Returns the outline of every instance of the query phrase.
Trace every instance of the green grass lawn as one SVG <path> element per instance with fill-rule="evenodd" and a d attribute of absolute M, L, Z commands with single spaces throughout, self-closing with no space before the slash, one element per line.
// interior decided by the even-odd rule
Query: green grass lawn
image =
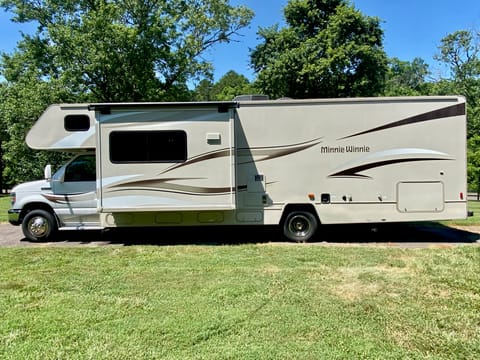
<path fill-rule="evenodd" d="M 8 221 L 8 217 L 7 212 L 10 207 L 10 197 L 5 195 L 0 195 L 0 222 L 4 222 Z"/>
<path fill-rule="evenodd" d="M 442 222 L 442 224 L 447 225 L 454 225 L 467 226 L 480 225 L 480 201 L 469 201 L 468 204 L 468 210 L 474 212 L 474 216 L 468 218 L 464 220 L 455 220 Z"/>
<path fill-rule="evenodd" d="M 196 246 L 65 248 L 0 248 L 0 359 L 360 359 L 454 359 L 476 359 L 480 353 L 480 247 L 466 246 L 447 249 L 412 249 L 259 245 L 235 246 Z"/>

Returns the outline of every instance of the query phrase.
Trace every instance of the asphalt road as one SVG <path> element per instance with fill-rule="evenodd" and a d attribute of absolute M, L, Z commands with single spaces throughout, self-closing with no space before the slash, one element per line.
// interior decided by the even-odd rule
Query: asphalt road
<path fill-rule="evenodd" d="M 47 242 L 32 242 L 24 238 L 21 228 L 7 224 L 0 223 L 0 247 L 18 247 L 39 246 L 44 247 L 73 246 L 121 246 L 152 245 L 156 246 L 189 244 L 193 245 L 254 244 L 265 244 L 270 243 L 286 245 L 295 243 L 286 243 L 278 228 L 269 226 L 195 227 L 159 228 L 151 229 L 119 229 L 103 231 L 63 231 L 55 241 Z M 421 223 L 415 224 L 383 224 L 379 226 L 355 225 L 348 225 L 322 226 L 317 236 L 309 243 L 324 246 L 380 246 L 414 248 L 437 247 L 451 247 L 465 245 L 480 246 L 480 227 L 453 228 L 431 223 Z"/>

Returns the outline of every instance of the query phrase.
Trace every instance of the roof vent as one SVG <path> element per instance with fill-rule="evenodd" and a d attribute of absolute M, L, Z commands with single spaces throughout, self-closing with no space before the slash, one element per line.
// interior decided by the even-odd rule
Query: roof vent
<path fill-rule="evenodd" d="M 253 95 L 241 95 L 237 96 L 232 100 L 235 101 L 256 101 L 269 100 L 269 99 L 268 95 L 255 94 Z"/>

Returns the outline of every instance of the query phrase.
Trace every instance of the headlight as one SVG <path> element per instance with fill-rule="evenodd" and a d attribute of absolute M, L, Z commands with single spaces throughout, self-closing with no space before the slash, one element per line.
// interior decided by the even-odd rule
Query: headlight
<path fill-rule="evenodd" d="M 15 203 L 16 201 L 16 192 L 15 194 L 14 192 L 10 194 L 11 203 L 12 207 Z"/>

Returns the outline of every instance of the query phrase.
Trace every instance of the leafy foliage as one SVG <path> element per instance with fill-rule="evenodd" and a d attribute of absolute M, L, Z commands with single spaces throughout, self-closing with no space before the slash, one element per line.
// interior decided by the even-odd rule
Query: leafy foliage
<path fill-rule="evenodd" d="M 154 1 L 132 0 L 109 1 L 105 0 L 30 1 L 20 0 L 1 0 L 0 5 L 17 13 L 15 19 L 19 22 L 34 21 L 39 24 L 36 35 L 24 37 L 16 54 L 4 57 L 8 70 L 5 74 L 7 80 L 14 81 L 24 73 L 26 67 L 34 67 L 42 70 L 42 75 L 48 78 L 60 78 L 79 94 L 88 93 L 95 101 L 131 101 L 177 99 L 184 93 L 187 80 L 211 72 L 211 65 L 200 58 L 201 53 L 218 43 L 228 41 L 240 29 L 250 22 L 253 13 L 245 7 L 231 7 L 227 0 L 158 0 Z M 30 57 L 31 61 L 20 64 L 19 57 Z"/>
<path fill-rule="evenodd" d="M 27 132 L 46 107 L 53 103 L 72 100 L 56 82 L 45 82 L 30 76 L 24 76 L 22 80 L 14 84 L 3 85 L 0 89 L 0 95 L 2 99 L 0 103 L 0 112 L 3 125 L 2 134 L 3 166 L 3 179 L 5 188 L 10 188 L 17 183 L 42 177 L 43 167 L 48 163 L 56 164 L 64 159 L 64 155 L 57 153 L 32 151 L 25 144 L 25 137 Z"/>
<path fill-rule="evenodd" d="M 258 77 L 253 85 L 243 75 L 230 71 L 216 83 L 211 82 L 212 65 L 202 58 L 202 54 L 216 44 L 229 41 L 252 20 L 253 13 L 244 6 L 231 6 L 229 0 L 64 0 L 0 0 L 0 7 L 15 14 L 14 21 L 21 23 L 32 22 L 38 27 L 33 35 L 24 35 L 13 54 L 1 54 L 0 71 L 3 81 L 0 86 L 0 171 L 3 175 L 0 188 L 41 176 L 42 166 L 48 162 L 54 164 L 62 159 L 59 154 L 33 152 L 24 145 L 25 134 L 44 109 L 54 102 L 129 101 L 229 100 L 238 94 L 263 93 L 275 98 L 285 96 L 296 98 L 370 96 L 382 95 L 393 96 L 460 94 L 466 96 L 468 116 L 469 184 L 471 189 L 480 188 L 480 162 L 478 133 L 480 129 L 480 32 L 459 30 L 441 39 L 437 60 L 449 69 L 448 77 L 427 81 L 430 72 L 425 62 L 417 57 L 410 62 L 394 58 L 387 60 L 382 43 L 383 32 L 378 18 L 363 15 L 347 0 L 290 0 L 284 9 L 285 27 L 273 26 L 259 29 L 260 43 L 251 53 L 251 63 Z M 193 93 L 188 89 L 187 82 L 201 80 Z"/>
<path fill-rule="evenodd" d="M 1 87 L 0 118 L 1 148 L 3 152 L 3 174 L 7 186 L 38 177 L 45 162 L 56 162 L 60 155 L 33 152 L 24 146 L 25 133 L 46 107 L 54 102 L 75 102 L 94 101 L 98 102 L 191 100 L 191 93 L 186 84 L 192 79 L 210 75 L 212 68 L 211 64 L 202 59 L 201 55 L 216 44 L 230 41 L 242 27 L 248 25 L 254 13 L 244 6 L 232 7 L 227 0 L 121 0 L 117 1 L 101 0 L 48 0 L 44 1 L 28 0 L 0 0 L 0 6 L 15 14 L 14 21 L 21 23 L 32 22 L 38 26 L 34 35 L 24 35 L 13 54 L 1 54 L 0 71 L 4 81 Z"/>
<path fill-rule="evenodd" d="M 246 77 L 231 70 L 224 75 L 218 82 L 214 83 L 207 79 L 201 81 L 195 90 L 194 98 L 198 101 L 208 101 L 213 100 L 226 101 L 230 101 L 239 95 L 246 94 L 252 94 L 256 92 L 254 87 Z"/>
<path fill-rule="evenodd" d="M 468 169 L 468 183 L 470 187 L 470 190 L 480 193 L 480 134 L 475 134 L 468 139 Z"/>
<path fill-rule="evenodd" d="M 435 58 L 448 66 L 450 73 L 451 88 L 454 92 L 465 96 L 468 104 L 469 133 L 469 137 L 476 135 L 480 132 L 480 33 L 462 30 L 463 31 L 457 31 L 443 38 L 439 48 L 440 52 Z"/>
<path fill-rule="evenodd" d="M 257 86 L 271 97 L 287 96 L 297 98 L 367 96 L 372 96 L 381 92 L 383 84 L 387 61 L 382 45 L 383 32 L 380 27 L 378 18 L 365 16 L 344 0 L 291 0 L 283 10 L 288 27 L 281 29 L 276 25 L 258 30 L 262 41 L 251 53 L 251 59 L 254 70 L 258 73 Z"/>
<path fill-rule="evenodd" d="M 426 78 L 430 73 L 427 65 L 422 58 L 414 58 L 411 62 L 407 61 L 403 61 L 397 58 L 389 59 L 388 70 L 386 76 L 384 95 L 389 96 L 406 96 L 425 95 L 429 90 Z"/>
<path fill-rule="evenodd" d="M 441 40 L 440 51 L 436 59 L 446 65 L 449 70 L 449 78 L 441 80 L 440 84 L 443 86 L 443 90 L 447 89 L 451 93 L 461 94 L 466 97 L 467 102 L 468 136 L 468 178 L 470 190 L 480 191 L 480 139 L 478 134 L 480 133 L 480 33 L 472 31 L 461 30 L 448 35 Z"/>

